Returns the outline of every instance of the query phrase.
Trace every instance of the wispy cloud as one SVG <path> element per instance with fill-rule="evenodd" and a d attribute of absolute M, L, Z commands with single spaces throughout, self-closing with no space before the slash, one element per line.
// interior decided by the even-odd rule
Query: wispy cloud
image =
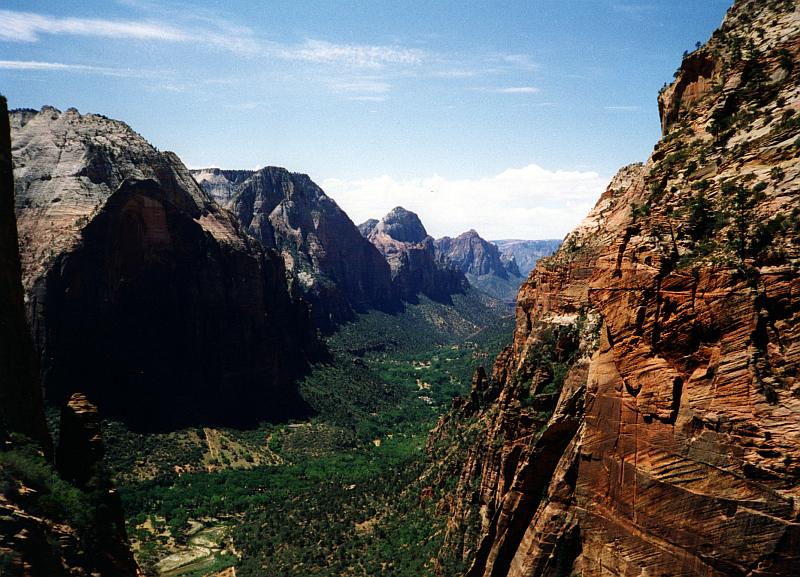
<path fill-rule="evenodd" d="M 439 176 L 400 180 L 387 175 L 373 178 L 348 180 L 326 179 L 321 185 L 357 223 L 370 218 L 379 218 L 395 206 L 400 205 L 419 214 L 430 233 L 436 236 L 455 235 L 474 227 L 476 223 L 482 223 L 480 233 L 487 238 L 549 238 L 562 237 L 575 226 L 591 208 L 605 187 L 608 179 L 595 172 L 549 170 L 534 164 L 525 167 L 508 169 L 496 175 L 473 179 L 450 179 Z"/>
<path fill-rule="evenodd" d="M 540 89 L 536 87 L 530 86 L 517 86 L 513 87 L 502 87 L 490 88 L 485 91 L 501 94 L 532 94 L 539 93 Z"/>
<path fill-rule="evenodd" d="M 203 43 L 218 49 L 244 54 L 257 54 L 262 47 L 255 39 L 251 29 L 231 24 L 222 20 L 216 21 L 204 18 L 193 18 L 195 24 L 184 28 L 151 20 L 114 20 L 91 18 L 67 17 L 57 17 L 35 13 L 0 10 L 0 41 L 23 42 L 30 43 L 39 42 L 44 35 L 65 35 L 119 39 L 154 41 L 177 43 Z"/>
<path fill-rule="evenodd" d="M 346 99 L 353 101 L 376 102 L 384 102 L 389 98 L 386 96 L 378 96 L 362 95 L 357 96 L 350 96 Z"/>
<path fill-rule="evenodd" d="M 144 21 L 117 21 L 89 18 L 60 18 L 31 13 L 0 10 L 0 40 L 22 42 L 37 42 L 42 34 L 58 34 L 151 40 L 178 42 L 189 40 L 185 33 L 168 25 Z"/>
<path fill-rule="evenodd" d="M 452 69 L 436 70 L 430 73 L 430 76 L 438 78 L 454 79 L 469 78 L 473 78 L 486 72 L 473 69 L 457 69 Z"/>
<path fill-rule="evenodd" d="M 506 64 L 524 70 L 533 70 L 539 67 L 533 60 L 529 54 L 504 54 L 499 57 L 499 60 Z"/>
<path fill-rule="evenodd" d="M 367 45 L 357 44 L 339 44 L 321 40 L 310 39 L 299 45 L 293 46 L 276 46 L 275 51 L 276 55 L 288 60 L 293 60 L 319 64 L 337 65 L 356 68 L 379 69 L 389 65 L 417 65 L 423 61 L 425 53 L 418 49 L 411 49 L 398 46 Z"/>
<path fill-rule="evenodd" d="M 96 74 L 109 76 L 143 78 L 144 77 L 152 77 L 164 73 L 160 72 L 131 69 L 121 69 L 105 67 L 101 67 L 79 64 L 74 64 L 54 62 L 8 60 L 0 60 L 0 69 L 26 71 L 42 71 L 65 72 Z"/>

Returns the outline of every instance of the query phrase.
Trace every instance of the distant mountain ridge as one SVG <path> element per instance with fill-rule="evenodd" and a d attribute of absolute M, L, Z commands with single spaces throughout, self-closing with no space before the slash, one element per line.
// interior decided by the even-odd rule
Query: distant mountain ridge
<path fill-rule="evenodd" d="M 514 302 L 518 290 L 524 279 L 521 275 L 514 257 L 504 259 L 497 246 L 482 238 L 476 231 L 472 229 L 454 238 L 444 237 L 436 240 L 434 244 L 438 261 L 449 263 L 462 271 L 472 285 L 492 296 L 505 302 Z"/>
<path fill-rule="evenodd" d="M 492 240 L 491 242 L 499 248 L 501 255 L 507 258 L 514 258 L 518 267 L 521 276 L 527 277 L 533 269 L 538 260 L 554 253 L 562 245 L 562 240 L 558 239 L 530 240 L 512 239 Z"/>

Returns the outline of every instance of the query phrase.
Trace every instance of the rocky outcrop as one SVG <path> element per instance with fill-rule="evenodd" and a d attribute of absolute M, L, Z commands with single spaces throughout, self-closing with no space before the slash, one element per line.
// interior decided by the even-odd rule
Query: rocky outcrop
<path fill-rule="evenodd" d="M 501 259 L 514 259 L 515 263 L 519 270 L 520 276 L 527 277 L 535 266 L 539 259 L 549 256 L 554 253 L 558 249 L 562 242 L 560 239 L 543 240 L 530 240 L 506 239 L 490 241 L 497 246 L 500 251 Z"/>
<path fill-rule="evenodd" d="M 513 255 L 503 260 L 497 246 L 481 238 L 475 230 L 470 230 L 455 238 L 445 237 L 436 240 L 434 244 L 437 260 L 446 265 L 452 266 L 464 273 L 472 285 L 498 299 L 512 303 L 523 280 Z"/>
<path fill-rule="evenodd" d="M 325 330 L 331 330 L 340 323 L 354 318 L 354 313 L 371 309 L 393 309 L 396 300 L 391 288 L 389 267 L 373 245 L 364 239 L 347 215 L 307 175 L 287 172 L 284 168 L 268 167 L 256 172 L 209 169 L 192 172 L 200 185 L 219 200 L 229 199 L 226 205 L 237 217 L 247 230 L 265 246 L 276 248 L 284 258 L 293 293 L 309 302 L 315 322 Z"/>
<path fill-rule="evenodd" d="M 366 238 L 368 237 L 379 221 L 376 219 L 370 219 L 358 225 L 358 229 L 361 234 Z"/>
<path fill-rule="evenodd" d="M 121 418 L 136 428 L 166 428 L 197 423 L 246 424 L 267 418 L 281 418 L 306 411 L 292 383 L 317 345 L 306 309 L 289 298 L 282 258 L 246 237 L 233 216 L 223 210 L 204 193 L 174 154 L 159 152 L 123 123 L 70 109 L 64 113 L 45 106 L 38 114 L 25 110 L 11 115 L 23 277 L 35 342 L 43 360 L 42 377 L 48 400 L 61 405 L 79 390 L 103 407 L 104 414 Z"/>
<path fill-rule="evenodd" d="M 429 236 L 417 215 L 401 207 L 396 207 L 374 225 L 362 224 L 363 230 L 369 230 L 368 239 L 380 252 L 389 264 L 394 292 L 404 300 L 413 301 L 421 294 L 438 301 L 448 301 L 452 294 L 464 292 L 469 285 L 462 272 L 449 263 L 437 260 L 434 239 Z"/>
<path fill-rule="evenodd" d="M 800 206 L 797 194 L 799 123 L 792 121 L 800 105 L 800 17 L 793 2 L 738 2 L 709 42 L 685 60 L 674 84 L 661 94 L 665 134 L 646 164 L 623 168 L 586 219 L 553 257 L 541 261 L 519 292 L 514 343 L 497 359 L 490 378 L 479 380 L 472 395 L 438 425 L 430 446 L 440 446 L 447 435 L 479 439 L 466 454 L 450 512 L 450 522 L 441 558 L 459 557 L 468 563 L 468 576 L 607 575 L 794 575 L 800 573 L 800 451 L 800 382 L 800 279 Z M 477 538 L 463 538 L 474 517 L 480 526 Z"/>
<path fill-rule="evenodd" d="M 95 469 L 102 464 L 103 455 L 104 451 L 102 441 L 100 416 L 96 406 L 89 402 L 85 395 L 76 392 L 63 408 L 61 414 L 59 433 L 59 442 L 56 454 L 56 460 L 59 471 L 64 478 L 79 487 L 85 487 L 90 478 L 96 473 Z"/>

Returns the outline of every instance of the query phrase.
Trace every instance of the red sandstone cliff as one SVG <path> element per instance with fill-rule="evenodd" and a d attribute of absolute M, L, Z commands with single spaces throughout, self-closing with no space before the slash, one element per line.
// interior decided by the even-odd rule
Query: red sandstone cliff
<path fill-rule="evenodd" d="M 623 168 L 581 226 L 569 236 L 557 254 L 539 264 L 519 292 L 514 342 L 497 360 L 490 378 L 477 379 L 471 398 L 458 405 L 431 435 L 431 451 L 448 439 L 473 432 L 478 441 L 467 450 L 450 507 L 451 520 L 441 558 L 465 558 L 469 576 L 599 575 L 800 575 L 800 381 L 800 198 L 797 194 L 800 170 L 800 95 L 800 15 L 794 2 L 738 1 L 709 42 L 685 59 L 674 82 L 659 95 L 664 135 L 646 164 Z M 467 530 L 477 515 L 481 528 L 473 538 Z"/>

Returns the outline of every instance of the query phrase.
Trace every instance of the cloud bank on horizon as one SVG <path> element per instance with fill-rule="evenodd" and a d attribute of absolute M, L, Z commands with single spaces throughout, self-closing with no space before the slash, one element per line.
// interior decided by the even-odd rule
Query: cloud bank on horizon
<path fill-rule="evenodd" d="M 521 238 L 529 239 L 562 238 L 579 223 L 592 207 L 606 186 L 609 179 L 593 171 L 550 171 L 534 163 L 522 168 L 506 170 L 494 176 L 475 179 L 449 179 L 439 176 L 401 180 L 385 175 L 379 177 L 353 180 L 325 179 L 320 185 L 347 213 L 357 225 L 370 218 L 380 218 L 398 205 L 417 213 L 428 231 L 433 237 L 454 236 L 473 228 L 485 239 Z"/>

